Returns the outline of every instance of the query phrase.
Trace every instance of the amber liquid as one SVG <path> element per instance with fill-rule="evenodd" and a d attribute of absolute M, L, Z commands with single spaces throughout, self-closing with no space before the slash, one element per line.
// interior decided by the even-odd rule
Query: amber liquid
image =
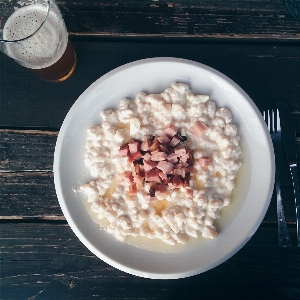
<path fill-rule="evenodd" d="M 56 83 L 64 81 L 70 77 L 74 72 L 76 68 L 77 59 L 76 58 L 76 54 L 74 50 L 73 46 L 70 40 L 68 40 L 68 43 L 65 51 L 61 58 L 55 63 L 52 65 L 48 67 L 39 69 L 30 69 L 30 70 L 42 79 L 47 81 Z"/>

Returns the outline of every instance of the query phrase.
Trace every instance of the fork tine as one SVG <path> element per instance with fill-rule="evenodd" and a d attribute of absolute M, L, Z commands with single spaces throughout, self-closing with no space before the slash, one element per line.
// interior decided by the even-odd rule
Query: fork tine
<path fill-rule="evenodd" d="M 281 131 L 280 119 L 279 114 L 279 110 L 278 109 L 276 110 L 277 116 L 277 131 Z"/>
<path fill-rule="evenodd" d="M 268 115 L 268 111 L 263 111 L 263 117 L 267 126 L 270 132 L 270 125 L 269 127 L 270 123 L 269 125 Z"/>
<path fill-rule="evenodd" d="M 269 123 L 268 127 L 271 134 L 272 133 L 274 132 L 273 124 L 272 111 L 273 110 L 267 110 L 268 116 L 268 125 Z"/>

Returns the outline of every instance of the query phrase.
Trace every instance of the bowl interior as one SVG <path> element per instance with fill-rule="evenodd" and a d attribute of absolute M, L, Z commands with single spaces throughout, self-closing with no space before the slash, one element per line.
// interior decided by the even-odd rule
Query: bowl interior
<path fill-rule="evenodd" d="M 88 249 L 107 263 L 121 270 L 131 274 L 149 278 L 179 278 L 194 275 L 210 269 L 227 260 L 243 246 L 255 232 L 264 217 L 270 201 L 274 180 L 274 157 L 272 145 L 269 134 L 262 117 L 255 105 L 246 93 L 231 80 L 219 72 L 202 64 L 186 60 L 173 58 L 154 58 L 134 62 L 120 67 L 104 75 L 90 86 L 78 99 L 74 104 L 67 115 L 61 128 L 57 141 L 54 158 L 54 178 L 57 195 L 63 212 L 71 228 Z M 238 174 L 232 203 L 226 208 L 222 210 L 222 217 L 217 223 L 219 234 L 216 240 L 194 239 L 185 246 L 179 246 L 175 250 L 165 245 L 156 245 L 155 251 L 145 250 L 152 244 L 146 241 L 142 249 L 132 246 L 136 242 L 131 239 L 129 244 L 119 242 L 114 237 L 99 229 L 99 225 L 93 222 L 85 208 L 82 196 L 74 191 L 83 183 L 91 179 L 84 164 L 85 146 L 88 128 L 101 122 L 100 111 L 117 107 L 120 100 L 125 97 L 133 99 L 138 92 L 160 93 L 173 82 L 183 82 L 189 85 L 191 90 L 196 93 L 208 94 L 211 100 L 215 101 L 218 107 L 225 107 L 231 110 L 233 117 L 233 122 L 237 125 L 243 153 L 241 157 L 243 164 Z"/>

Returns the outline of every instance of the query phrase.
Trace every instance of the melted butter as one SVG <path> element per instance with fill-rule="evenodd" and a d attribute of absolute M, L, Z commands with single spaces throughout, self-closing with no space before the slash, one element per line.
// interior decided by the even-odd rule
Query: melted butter
<path fill-rule="evenodd" d="M 216 177 L 221 178 L 222 176 L 220 172 L 218 170 L 215 175 Z"/>
<path fill-rule="evenodd" d="M 156 201 L 151 205 L 154 209 L 157 215 L 162 216 L 162 212 L 166 207 L 167 209 L 167 207 L 169 203 L 165 198 L 164 200 L 160 200 Z"/>
<path fill-rule="evenodd" d="M 105 193 L 102 197 L 103 199 L 107 199 L 110 198 L 116 189 L 116 188 L 119 184 L 120 183 L 120 179 L 119 176 L 116 175 L 113 179 L 110 185 L 107 189 Z"/>
<path fill-rule="evenodd" d="M 126 129 L 130 130 L 130 125 L 128 122 L 127 124 L 120 122 L 119 122 L 115 125 L 115 129 L 117 130 L 122 129 Z"/>
<path fill-rule="evenodd" d="M 196 177 L 196 175 L 192 177 L 194 186 L 195 189 L 199 190 L 204 188 L 204 184 L 203 181 Z"/>

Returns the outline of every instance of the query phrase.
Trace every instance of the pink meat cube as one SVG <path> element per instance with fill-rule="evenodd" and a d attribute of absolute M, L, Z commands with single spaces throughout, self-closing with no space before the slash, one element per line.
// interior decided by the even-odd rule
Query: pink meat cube
<path fill-rule="evenodd" d="M 173 180 L 173 182 L 172 182 L 175 187 L 180 187 L 181 183 L 180 177 L 178 175 L 174 175 Z"/>
<path fill-rule="evenodd" d="M 178 143 L 179 145 L 180 140 L 181 141 L 179 137 L 175 136 L 171 139 L 171 140 L 169 144 L 170 146 L 175 147 Z"/>
<path fill-rule="evenodd" d="M 150 139 L 148 139 L 144 141 L 141 143 L 140 149 L 143 151 L 148 151 L 149 147 L 150 147 L 151 143 Z"/>
<path fill-rule="evenodd" d="M 127 171 L 123 173 L 123 177 L 124 179 L 127 183 L 131 183 L 133 182 L 133 178 L 132 173 L 133 172 Z"/>
<path fill-rule="evenodd" d="M 133 141 L 128 144 L 130 153 L 133 154 L 137 152 L 138 150 L 139 152 L 140 147 L 140 143 L 136 141 Z"/>
<path fill-rule="evenodd" d="M 150 170 L 145 172 L 145 181 L 150 182 L 161 182 L 161 180 L 159 176 L 159 170 L 156 168 Z"/>
<path fill-rule="evenodd" d="M 212 159 L 208 157 L 200 157 L 199 159 L 199 163 L 201 167 L 207 167 L 211 165 L 212 161 Z"/>
<path fill-rule="evenodd" d="M 162 161 L 166 159 L 167 158 L 167 154 L 163 152 L 157 152 L 153 153 L 152 151 L 151 156 L 151 160 L 154 161 Z"/>
<path fill-rule="evenodd" d="M 143 157 L 142 153 L 139 151 L 136 152 L 132 154 L 130 155 L 132 156 L 130 156 L 132 160 L 138 160 Z"/>
<path fill-rule="evenodd" d="M 176 154 L 181 157 L 182 156 L 186 155 L 186 149 L 184 148 L 178 148 L 180 147 L 174 149 Z"/>
<path fill-rule="evenodd" d="M 158 184 L 157 186 L 156 184 L 156 189 L 161 193 L 166 193 L 167 191 L 167 186 L 164 184 Z"/>
<path fill-rule="evenodd" d="M 122 157 L 126 157 L 128 154 L 128 148 L 124 148 L 119 150 L 119 155 Z"/>
<path fill-rule="evenodd" d="M 174 175 L 178 175 L 182 177 L 183 179 L 185 176 L 185 170 L 182 168 L 177 168 L 175 169 L 174 170 Z"/>
<path fill-rule="evenodd" d="M 166 144 L 170 142 L 170 139 L 167 137 L 169 136 L 163 135 L 157 138 L 160 143 L 162 144 Z"/>
<path fill-rule="evenodd" d="M 178 129 L 175 125 L 171 124 L 170 124 L 164 129 L 164 133 L 167 137 L 171 138 L 177 133 Z"/>
<path fill-rule="evenodd" d="M 146 153 L 143 157 L 144 161 L 149 161 L 151 158 L 151 154 L 150 153 Z"/>
<path fill-rule="evenodd" d="M 157 163 L 153 161 L 149 160 L 150 161 L 145 161 L 144 164 L 144 171 L 146 171 L 146 172 L 151 170 L 155 168 L 157 165 Z"/>
<path fill-rule="evenodd" d="M 172 163 L 177 163 L 178 161 L 178 155 L 176 153 L 172 153 L 167 156 L 167 161 L 168 161 Z"/>
<path fill-rule="evenodd" d="M 184 162 L 180 160 L 180 162 L 183 168 L 184 167 L 185 168 L 189 166 L 190 165 L 186 162 Z"/>
<path fill-rule="evenodd" d="M 202 122 L 200 121 L 196 121 L 192 126 L 191 128 L 194 134 L 197 138 L 201 138 L 205 133 L 208 127 Z"/>
<path fill-rule="evenodd" d="M 165 161 L 160 161 L 157 166 L 157 168 L 161 170 L 162 172 L 166 174 L 170 173 L 173 168 L 173 164 L 169 162 Z"/>
<path fill-rule="evenodd" d="M 169 178 L 166 176 L 168 175 L 163 172 L 159 172 L 159 177 L 163 180 Z"/>

